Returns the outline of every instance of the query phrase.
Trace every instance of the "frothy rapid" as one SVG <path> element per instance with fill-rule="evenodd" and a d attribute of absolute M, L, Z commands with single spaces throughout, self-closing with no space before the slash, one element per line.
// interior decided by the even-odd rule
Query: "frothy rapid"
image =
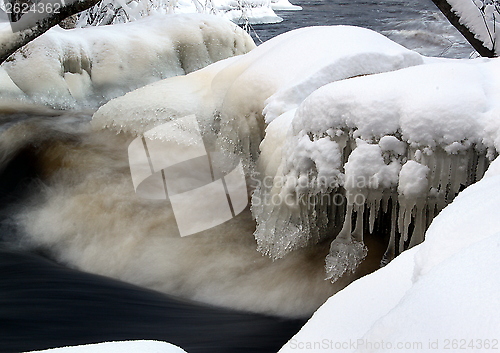
<path fill-rule="evenodd" d="M 33 191 L 10 218 L 23 234 L 19 245 L 42 250 L 68 266 L 116 278 L 145 287 L 207 303 L 249 311 L 295 317 L 308 316 L 332 294 L 377 264 L 378 258 L 354 275 L 334 285 L 324 280 L 324 257 L 328 250 L 328 244 L 321 244 L 312 248 L 295 252 L 292 256 L 275 262 L 257 252 L 254 237 L 255 223 L 248 209 L 227 223 L 195 235 L 183 238 L 179 236 L 171 206 L 168 201 L 154 201 L 141 199 L 134 193 L 127 158 L 127 147 L 133 137 L 125 134 L 117 135 L 107 131 L 91 132 L 89 123 L 65 114 L 49 119 L 30 118 L 14 124 L 3 132 L 3 142 L 12 147 L 9 156 L 32 149 L 40 180 Z M 17 145 L 7 143 L 9 139 L 20 141 Z"/>

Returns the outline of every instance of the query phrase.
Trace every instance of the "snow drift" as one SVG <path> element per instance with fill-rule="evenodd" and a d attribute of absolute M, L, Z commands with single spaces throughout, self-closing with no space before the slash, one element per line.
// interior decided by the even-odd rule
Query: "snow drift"
<path fill-rule="evenodd" d="M 0 91 L 18 96 L 18 91 L 13 93 L 12 84 L 18 87 L 28 97 L 53 106 L 71 107 L 78 103 L 90 103 L 99 104 L 137 88 L 164 78 L 185 74 L 199 69 L 219 60 L 247 52 L 255 47 L 249 35 L 232 23 L 209 15 L 191 14 L 187 15 L 173 15 L 153 16 L 134 22 L 111 26 L 66 30 L 56 27 L 27 45 L 11 56 L 2 66 L 5 78 L 0 86 Z"/>

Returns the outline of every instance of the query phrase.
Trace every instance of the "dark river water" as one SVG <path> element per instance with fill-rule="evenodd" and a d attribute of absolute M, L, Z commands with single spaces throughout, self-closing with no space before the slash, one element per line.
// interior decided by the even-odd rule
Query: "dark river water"
<path fill-rule="evenodd" d="M 451 25 L 430 0 L 387 0 L 377 1 L 355 0 L 350 1 L 330 0 L 317 0 L 315 1 L 296 1 L 292 3 L 302 6 L 303 11 L 277 11 L 278 15 L 284 19 L 282 23 L 267 25 L 253 25 L 253 35 L 255 42 L 265 41 L 279 34 L 298 28 L 309 26 L 332 25 L 353 25 L 372 29 L 409 48 L 429 56 L 440 56 L 454 58 L 461 58 L 468 57 L 473 50 L 456 29 Z"/>
<path fill-rule="evenodd" d="M 24 201 L 44 187 L 39 180 L 41 173 L 34 148 L 44 144 L 36 142 L 26 149 L 17 149 L 13 157 L 6 149 L 0 153 L 0 352 L 15 352 L 113 340 L 148 339 L 164 340 L 180 346 L 188 352 L 275 352 L 299 330 L 305 319 L 285 319 L 259 314 L 254 314 L 212 307 L 172 297 L 105 277 L 85 273 L 65 267 L 50 259 L 50 249 L 20 246 L 18 240 L 20 231 L 11 218 L 26 205 Z M 401 44 L 425 55 L 461 58 L 468 57 L 472 50 L 429 0 L 342 1 L 325 0 L 321 1 L 295 1 L 303 7 L 302 11 L 277 12 L 285 20 L 278 24 L 252 26 L 251 31 L 257 43 L 296 28 L 315 25 L 353 25 L 367 27 L 382 33 Z M 16 121 L 33 119 L 28 115 L 9 116 L 0 114 L 0 134 Z M 4 136 L 0 135 L 1 147 L 5 148 L 7 143 Z"/>

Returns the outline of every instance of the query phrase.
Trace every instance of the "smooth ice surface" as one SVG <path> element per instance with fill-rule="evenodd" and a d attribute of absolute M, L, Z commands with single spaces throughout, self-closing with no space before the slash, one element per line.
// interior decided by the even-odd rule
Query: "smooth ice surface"
<path fill-rule="evenodd" d="M 21 49 L 7 60 L 2 66 L 10 79 L 0 82 L 0 92 L 12 95 L 12 82 L 27 96 L 48 105 L 72 107 L 77 104 L 98 104 L 137 88 L 167 77 L 182 75 L 199 69 L 219 60 L 247 52 L 255 47 L 254 43 L 247 33 L 229 21 L 209 15 L 196 14 L 151 16 L 138 21 L 118 25 L 67 30 L 55 27 Z"/>
<path fill-rule="evenodd" d="M 335 351 L 335 342 L 348 342 L 343 351 L 350 352 L 389 352 L 394 350 L 398 343 L 419 343 L 423 346 L 409 346 L 403 351 L 445 351 L 445 339 L 465 339 L 467 352 L 481 351 L 479 339 L 484 343 L 489 338 L 490 345 L 498 336 L 500 321 L 497 314 L 500 309 L 500 301 L 497 294 L 500 289 L 498 280 L 500 264 L 498 253 L 500 249 L 500 223 L 497 213 L 500 203 L 500 174 L 498 170 L 500 160 L 495 160 L 487 177 L 466 189 L 436 217 L 427 232 L 425 242 L 403 253 L 384 268 L 355 282 L 328 300 L 315 314 L 297 335 L 281 349 L 280 353 L 300 351 L 307 351 L 304 344 L 318 342 L 326 347 L 323 351 Z M 429 342 L 437 342 L 439 346 L 429 347 Z M 368 348 L 378 342 L 380 349 Z M 304 349 L 299 349 L 300 342 Z"/>
<path fill-rule="evenodd" d="M 38 353 L 110 353 L 125 353 L 129 352 L 138 353 L 181 353 L 186 351 L 169 343 L 156 341 L 124 341 L 122 342 L 108 342 L 96 344 L 68 347 L 58 348 L 40 351 L 35 351 Z"/>

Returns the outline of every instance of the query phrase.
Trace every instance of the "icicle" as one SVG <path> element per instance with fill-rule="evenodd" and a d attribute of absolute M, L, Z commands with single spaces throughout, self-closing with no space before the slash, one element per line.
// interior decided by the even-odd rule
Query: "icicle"
<path fill-rule="evenodd" d="M 368 195 L 369 203 L 368 201 L 369 215 L 369 233 L 373 233 L 376 218 L 378 215 L 380 207 L 383 197 L 382 198 L 383 192 L 376 190 L 370 190 L 369 197 Z"/>
<path fill-rule="evenodd" d="M 354 241 L 361 242 L 362 244 L 363 240 L 363 230 L 364 210 L 365 209 L 364 205 L 359 205 L 361 206 L 356 206 L 356 225 L 354 230 L 351 235 Z"/>
<path fill-rule="evenodd" d="M 476 180 L 478 180 L 482 178 L 486 170 L 488 165 L 488 161 L 486 157 L 487 156 L 482 155 L 478 160 L 478 162 L 476 170 Z"/>
<path fill-rule="evenodd" d="M 412 217 L 411 218 L 413 208 L 415 205 L 415 200 L 407 200 L 402 196 L 399 201 L 399 218 L 398 222 L 399 228 L 401 234 L 399 250 L 405 249 L 404 245 L 408 238 L 408 231 L 410 223 L 411 223 Z"/>
<path fill-rule="evenodd" d="M 391 217 L 391 225 L 390 238 L 388 246 L 381 261 L 381 266 L 385 266 L 386 265 L 391 261 L 393 260 L 396 254 L 396 225 L 397 209 L 396 204 L 393 200 L 392 204 Z"/>
<path fill-rule="evenodd" d="M 410 240 L 409 248 L 421 243 L 424 239 L 424 235 L 426 228 L 426 218 L 425 214 L 426 208 L 426 199 L 421 198 L 416 201 L 416 206 L 414 209 L 414 220 L 415 224 Z"/>
<path fill-rule="evenodd" d="M 330 247 L 330 251 L 325 260 L 325 270 L 327 275 L 326 279 L 330 280 L 332 283 L 336 281 L 347 272 L 354 273 L 361 262 L 367 255 L 368 250 L 364 244 L 362 231 L 363 225 L 363 213 L 364 205 L 356 206 L 357 214 L 356 226 L 354 231 L 351 235 L 351 228 L 354 205 L 348 204 L 343 227 L 337 237 L 332 243 Z"/>

